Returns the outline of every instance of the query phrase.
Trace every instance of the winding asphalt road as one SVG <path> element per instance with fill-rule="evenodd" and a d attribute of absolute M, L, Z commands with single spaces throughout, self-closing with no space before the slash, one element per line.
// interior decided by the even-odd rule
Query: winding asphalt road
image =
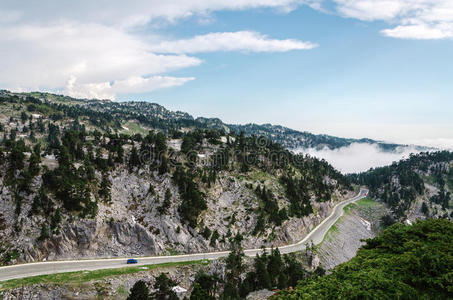
<path fill-rule="evenodd" d="M 126 267 L 126 258 L 111 258 L 107 259 L 72 260 L 70 261 L 52 261 L 21 264 L 3 267 L 0 267 L 0 281 L 19 278 L 48 274 L 78 271 L 117 268 Z M 341 202 L 335 205 L 332 213 L 317 226 L 303 239 L 297 243 L 279 247 L 280 253 L 289 253 L 304 250 L 311 240 L 316 245 L 322 242 L 325 235 L 332 225 L 340 218 L 343 213 L 343 208 L 350 203 L 354 202 L 366 196 L 368 192 L 366 189 L 361 189 L 357 196 Z M 212 260 L 227 256 L 229 251 L 192 254 L 169 256 L 138 257 L 138 262 L 135 266 L 175 262 L 181 262 L 207 259 Z M 258 253 L 261 253 L 262 249 L 249 249 L 244 251 L 246 256 L 254 256 Z"/>

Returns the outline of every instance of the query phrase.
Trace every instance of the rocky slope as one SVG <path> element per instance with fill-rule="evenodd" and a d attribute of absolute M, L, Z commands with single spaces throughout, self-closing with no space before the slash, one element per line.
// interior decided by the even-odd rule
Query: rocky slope
<path fill-rule="evenodd" d="M 10 241 L 9 237 L 14 236 L 15 249 L 20 249 L 19 261 L 27 261 L 141 255 L 150 255 L 199 252 L 224 249 L 228 248 L 227 238 L 231 232 L 240 232 L 247 237 L 244 241 L 244 248 L 255 248 L 264 245 L 272 245 L 276 246 L 293 243 L 299 240 L 329 214 L 336 201 L 312 202 L 316 213 L 302 218 L 289 218 L 281 226 L 268 228 L 259 237 L 251 234 L 257 221 L 257 215 L 251 212 L 260 206 L 255 193 L 246 186 L 251 180 L 238 179 L 224 174 L 210 191 L 207 197 L 208 208 L 200 217 L 206 227 L 219 233 L 220 239 L 213 244 L 202 236 L 199 229 L 190 228 L 182 222 L 178 213 L 179 198 L 177 189 L 169 177 L 164 178 L 143 172 L 139 176 L 122 169 L 110 174 L 112 183 L 112 199 L 109 204 L 99 203 L 97 217 L 90 219 L 71 219 L 70 215 L 64 217 L 60 231 L 43 241 L 37 241 L 40 234 L 40 224 L 46 219 L 41 216 L 27 217 L 31 208 L 32 199 L 24 199 L 21 216 L 15 215 L 15 205 L 8 187 L 3 187 L 0 204 L 1 210 L 0 217 L 3 223 L 2 237 L 6 244 Z M 172 202 L 165 216 L 158 213 L 160 199 L 164 199 L 167 188 L 173 193 Z M 154 185 L 155 195 L 148 195 L 150 183 Z M 6 224 L 16 224 L 18 219 L 21 231 L 17 232 L 14 227 Z M 352 194 L 338 195 L 337 201 Z M 268 179 L 268 184 L 272 184 L 272 179 Z M 230 222 L 234 214 L 235 222 Z"/>
<path fill-rule="evenodd" d="M 137 109 L 124 111 L 121 103 L 110 107 L 108 102 L 88 102 L 51 95 L 44 99 L 23 95 L 3 93 L 0 99 L 0 123 L 4 138 L 0 145 L 1 166 L 0 175 L 0 259 L 4 264 L 17 262 L 77 258 L 186 253 L 227 249 L 230 235 L 240 232 L 244 237 L 243 247 L 277 246 L 291 243 L 299 240 L 329 214 L 334 203 L 352 195 L 347 180 L 324 161 L 306 156 L 292 154 L 280 146 L 264 138 L 248 137 L 219 130 L 201 130 L 190 126 L 176 132 L 171 126 L 179 118 L 186 118 L 183 113 L 170 114 L 151 104 L 149 115 L 160 115 L 148 121 L 146 126 L 140 122 Z M 122 123 L 133 115 L 140 126 L 124 129 Z M 142 104 L 136 105 L 146 113 L 149 106 Z"/>
<path fill-rule="evenodd" d="M 326 269 L 331 269 L 340 264 L 349 260 L 355 256 L 359 248 L 366 243 L 363 240 L 375 237 L 380 233 L 382 229 L 381 218 L 390 212 L 383 203 L 366 199 L 362 199 L 356 203 L 345 206 L 344 215 L 339 219 L 328 233 L 321 245 L 317 247 L 317 254 L 321 265 Z"/>
<path fill-rule="evenodd" d="M 424 152 L 416 155 L 412 155 L 408 159 L 396 162 L 390 166 L 379 168 L 360 174 L 351 176 L 352 180 L 358 183 L 367 185 L 370 189 L 371 196 L 388 204 L 392 210 L 392 214 L 395 219 L 411 222 L 416 219 L 433 218 L 453 218 L 453 153 L 446 151 L 440 151 L 438 152 Z"/>

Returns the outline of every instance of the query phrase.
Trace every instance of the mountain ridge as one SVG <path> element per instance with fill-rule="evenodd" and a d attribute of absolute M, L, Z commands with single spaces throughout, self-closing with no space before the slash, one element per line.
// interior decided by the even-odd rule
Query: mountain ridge
<path fill-rule="evenodd" d="M 24 97 L 30 96 L 35 97 L 41 100 L 49 100 L 58 103 L 66 102 L 68 104 L 75 104 L 89 107 L 91 109 L 99 111 L 103 111 L 102 106 L 111 106 L 114 110 L 123 107 L 134 108 L 138 108 L 132 112 L 138 115 L 142 114 L 146 110 L 151 113 L 148 117 L 171 121 L 169 120 L 179 121 L 180 124 L 176 124 L 176 129 L 189 125 L 224 130 L 229 133 L 233 131 L 238 135 L 242 130 L 247 135 L 253 135 L 266 137 L 290 150 L 295 150 L 312 148 L 321 149 L 326 148 L 331 150 L 349 146 L 353 143 L 360 143 L 375 144 L 383 151 L 394 151 L 401 147 L 406 147 L 410 146 L 406 144 L 389 143 L 368 138 L 350 138 L 338 137 L 326 134 L 314 134 L 307 131 L 301 131 L 293 129 L 280 125 L 274 125 L 269 123 L 259 124 L 254 123 L 240 124 L 230 124 L 223 122 L 220 118 L 194 117 L 187 112 L 177 111 L 172 111 L 157 103 L 144 101 L 131 101 L 117 102 L 109 100 L 87 99 L 77 99 L 72 97 L 39 92 L 21 93 L 13 93 L 8 91 L 2 90 L 0 94 L 14 95 Z M 418 151 L 432 150 L 432 148 L 424 146 L 410 145 L 415 147 Z"/>

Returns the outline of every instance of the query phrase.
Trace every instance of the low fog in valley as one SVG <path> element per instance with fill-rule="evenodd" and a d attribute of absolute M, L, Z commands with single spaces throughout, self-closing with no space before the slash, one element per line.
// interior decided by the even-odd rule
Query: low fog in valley
<path fill-rule="evenodd" d="M 333 150 L 326 148 L 319 150 L 313 148 L 307 149 L 299 149 L 294 152 L 299 153 L 305 153 L 319 158 L 323 158 L 344 174 L 367 171 L 368 169 L 392 164 L 392 162 L 408 157 L 412 153 L 419 153 L 414 147 L 400 147 L 395 151 L 391 152 L 383 151 L 377 144 L 359 143 L 354 143 L 349 146 Z"/>

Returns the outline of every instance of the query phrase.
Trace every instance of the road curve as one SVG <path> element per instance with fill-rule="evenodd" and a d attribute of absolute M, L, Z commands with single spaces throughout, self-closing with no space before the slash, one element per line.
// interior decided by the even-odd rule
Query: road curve
<path fill-rule="evenodd" d="M 86 271 L 102 269 L 117 268 L 125 267 L 126 258 L 110 258 L 106 259 L 95 259 L 83 260 L 61 261 L 54 261 L 30 263 L 0 267 L 0 281 L 27 277 L 48 274 L 78 271 Z M 366 189 L 361 189 L 358 195 L 335 205 L 331 214 L 318 225 L 302 240 L 294 244 L 279 247 L 280 253 L 289 253 L 304 250 L 311 240 L 316 245 L 322 242 L 325 235 L 331 226 L 340 218 L 343 213 L 343 208 L 350 203 L 354 202 L 366 196 L 368 192 Z M 172 262 L 180 262 L 207 259 L 212 260 L 227 256 L 229 251 L 214 252 L 169 256 L 138 257 L 139 262 L 133 266 L 167 263 Z M 244 251 L 246 256 L 254 256 L 258 253 L 261 253 L 262 249 L 248 249 Z"/>

